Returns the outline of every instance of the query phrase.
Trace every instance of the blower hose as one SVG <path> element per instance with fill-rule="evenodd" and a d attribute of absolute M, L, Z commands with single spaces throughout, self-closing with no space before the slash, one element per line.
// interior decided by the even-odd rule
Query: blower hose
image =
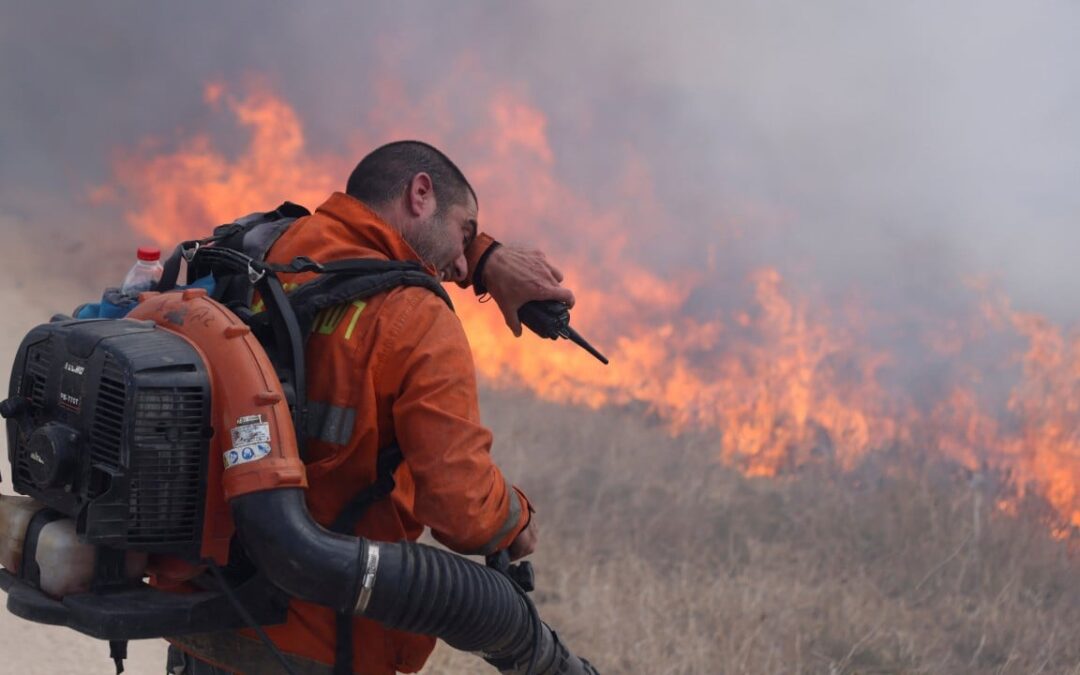
<path fill-rule="evenodd" d="M 374 620 L 389 628 L 437 637 L 458 650 L 477 652 L 502 673 L 517 675 L 597 675 L 597 671 L 586 661 L 572 654 L 538 615 L 530 600 L 506 575 L 449 552 L 413 542 L 385 543 L 331 533 L 310 517 L 301 489 L 283 488 L 237 496 L 231 502 L 238 533 L 249 556 L 273 583 L 295 597 Z"/>

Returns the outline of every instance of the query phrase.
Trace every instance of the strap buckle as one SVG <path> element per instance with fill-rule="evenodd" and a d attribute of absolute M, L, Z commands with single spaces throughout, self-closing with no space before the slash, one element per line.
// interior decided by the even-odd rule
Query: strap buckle
<path fill-rule="evenodd" d="M 256 268 L 254 260 L 248 262 L 247 272 L 250 283 L 254 285 L 261 281 L 266 276 L 267 272 L 265 267 Z"/>
<path fill-rule="evenodd" d="M 308 271 L 321 273 L 325 271 L 324 265 L 306 256 L 299 256 L 294 258 L 286 267 L 289 272 L 294 273 L 308 272 Z"/>
<path fill-rule="evenodd" d="M 181 244 L 181 252 L 182 256 L 187 263 L 191 263 L 196 254 L 201 247 L 201 243 L 198 241 L 192 241 Z M 191 245 L 189 249 L 187 243 Z"/>

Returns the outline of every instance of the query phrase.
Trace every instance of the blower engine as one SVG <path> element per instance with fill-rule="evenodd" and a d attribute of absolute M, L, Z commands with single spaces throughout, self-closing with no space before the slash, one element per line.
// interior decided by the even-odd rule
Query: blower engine
<path fill-rule="evenodd" d="M 385 543 L 331 533 L 311 519 L 304 500 L 306 480 L 287 399 L 268 356 L 247 325 L 200 289 L 144 295 L 138 307 L 124 320 L 72 320 L 62 316 L 32 330 L 22 342 L 12 372 L 9 397 L 0 406 L 6 425 L 13 487 L 26 497 L 0 496 L 0 588 L 8 592 L 8 610 L 31 621 L 65 626 L 108 641 L 189 635 L 285 622 L 290 596 L 377 621 L 391 628 L 438 637 L 456 648 L 478 653 L 503 673 L 595 674 L 592 666 L 567 651 L 526 597 L 504 574 L 447 552 L 411 542 Z"/>

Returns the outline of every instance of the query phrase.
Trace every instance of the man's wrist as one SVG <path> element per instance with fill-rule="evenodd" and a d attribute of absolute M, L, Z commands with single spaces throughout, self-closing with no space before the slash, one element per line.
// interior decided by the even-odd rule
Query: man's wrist
<path fill-rule="evenodd" d="M 480 257 L 474 267 L 472 280 L 475 293 L 478 296 L 486 294 L 488 290 L 484 277 L 485 268 L 491 256 L 502 244 L 494 240 L 492 242 Z"/>
<path fill-rule="evenodd" d="M 478 261 L 496 241 L 491 236 L 481 231 L 477 235 L 465 250 L 465 254 L 468 270 L 468 274 L 466 278 L 457 282 L 460 288 L 467 288 L 472 285 Z"/>

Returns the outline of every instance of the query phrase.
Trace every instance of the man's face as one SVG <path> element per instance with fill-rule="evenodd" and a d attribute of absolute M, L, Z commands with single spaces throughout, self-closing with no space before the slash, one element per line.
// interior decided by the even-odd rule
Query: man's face
<path fill-rule="evenodd" d="M 422 260 L 435 268 L 443 281 L 461 281 L 468 275 L 467 264 L 464 252 L 476 235 L 477 229 L 478 207 L 471 193 L 466 195 L 466 203 L 452 204 L 441 216 L 435 213 L 412 224 L 404 234 L 406 239 Z"/>

